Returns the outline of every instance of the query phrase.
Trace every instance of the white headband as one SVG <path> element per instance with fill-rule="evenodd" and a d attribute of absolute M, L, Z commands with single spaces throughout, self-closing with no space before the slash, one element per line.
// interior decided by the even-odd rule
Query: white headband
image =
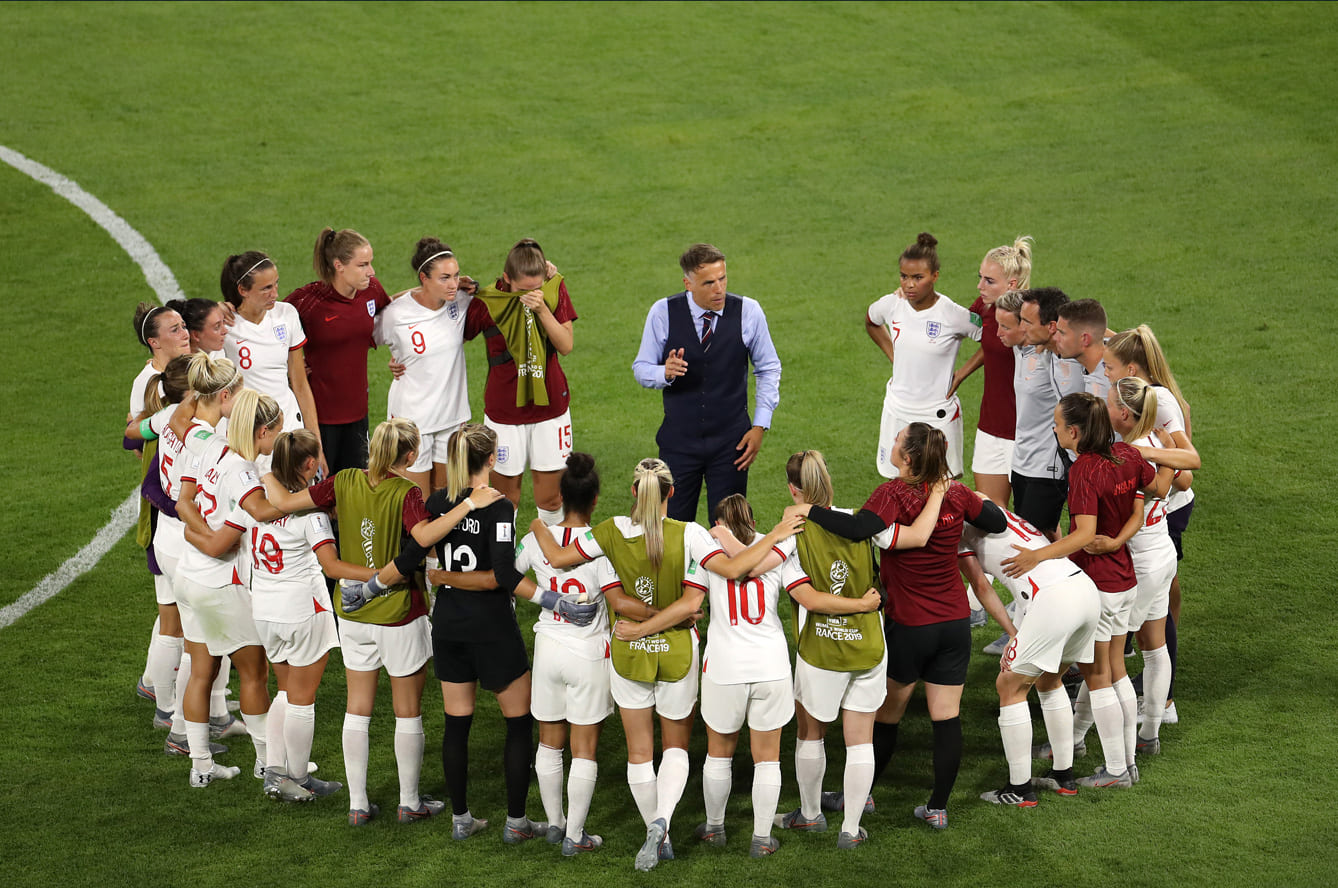
<path fill-rule="evenodd" d="M 449 250 L 443 250 L 427 258 L 418 266 L 417 273 L 421 274 L 424 267 L 437 258 L 445 256 L 446 257 L 453 257 L 454 253 Z"/>
<path fill-rule="evenodd" d="M 267 262 L 271 262 L 270 257 L 265 257 L 256 263 L 244 273 L 237 278 L 238 284 L 259 267 Z"/>
<path fill-rule="evenodd" d="M 163 310 L 166 306 L 155 306 L 146 314 L 141 323 L 141 339 L 144 345 L 148 346 L 146 331 L 147 325 L 149 321 L 157 311 Z"/>

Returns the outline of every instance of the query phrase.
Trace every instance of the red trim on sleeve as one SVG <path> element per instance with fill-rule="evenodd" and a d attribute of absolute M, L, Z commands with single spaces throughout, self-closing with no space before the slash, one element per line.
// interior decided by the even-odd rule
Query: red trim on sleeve
<path fill-rule="evenodd" d="M 297 345 L 290 346 L 289 351 L 294 351 L 303 348 L 307 342 L 307 338 L 304 338 L 301 343 L 295 344 Z"/>
<path fill-rule="evenodd" d="M 684 579 L 682 582 L 683 585 L 692 587 L 700 590 L 707 593 L 709 591 L 707 587 L 696 582 Z"/>
<path fill-rule="evenodd" d="M 601 588 L 601 592 L 606 592 L 611 589 L 621 587 L 621 580 L 616 580 L 612 582 L 605 585 Z"/>
<path fill-rule="evenodd" d="M 892 529 L 892 538 L 888 547 L 888 549 L 894 549 L 899 536 L 900 531 L 903 526 L 899 523 L 894 523 L 891 525 Z"/>
<path fill-rule="evenodd" d="M 724 554 L 722 548 L 718 548 L 711 551 L 702 558 L 699 563 L 704 566 L 705 564 L 715 556 Z"/>
<path fill-rule="evenodd" d="M 786 586 L 787 593 L 790 592 L 799 585 L 806 583 L 811 583 L 811 578 L 806 575 L 799 579 L 798 579 Z"/>
<path fill-rule="evenodd" d="M 313 552 L 326 545 L 330 545 L 335 543 L 334 538 L 326 538 L 312 545 L 312 550 Z"/>
<path fill-rule="evenodd" d="M 257 485 L 247 490 L 238 500 L 238 505 L 242 504 L 248 496 L 258 490 L 263 491 L 263 485 Z"/>
<path fill-rule="evenodd" d="M 225 519 L 224 521 L 224 525 L 235 529 L 239 531 L 243 531 L 246 529 L 242 526 L 234 523 Z"/>
<path fill-rule="evenodd" d="M 786 555 L 777 546 L 773 546 L 772 551 L 776 553 L 782 560 L 782 561 L 786 560 Z"/>
<path fill-rule="evenodd" d="M 580 544 L 580 538 L 578 537 L 572 543 L 584 559 L 592 560 L 597 557 L 586 552 L 582 548 Z"/>

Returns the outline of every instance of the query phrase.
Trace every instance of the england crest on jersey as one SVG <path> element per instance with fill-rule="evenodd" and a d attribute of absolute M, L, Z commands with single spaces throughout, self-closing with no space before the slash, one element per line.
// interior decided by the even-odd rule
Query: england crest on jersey
<path fill-rule="evenodd" d="M 287 333 L 286 324 L 278 324 L 274 326 L 274 334 L 277 340 L 282 343 L 287 343 Z"/>
<path fill-rule="evenodd" d="M 928 321 L 926 324 L 926 335 L 932 339 L 937 338 L 941 332 L 941 323 L 937 321 Z"/>
<path fill-rule="evenodd" d="M 374 318 L 376 314 L 376 302 L 373 298 L 366 301 L 366 306 L 369 316 Z"/>
<path fill-rule="evenodd" d="M 451 301 L 447 305 L 448 316 L 450 320 L 454 321 L 458 319 L 459 309 L 457 302 Z"/>

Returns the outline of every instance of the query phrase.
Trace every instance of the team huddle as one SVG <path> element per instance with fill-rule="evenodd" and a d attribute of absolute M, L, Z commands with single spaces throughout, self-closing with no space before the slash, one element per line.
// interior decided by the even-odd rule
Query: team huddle
<path fill-rule="evenodd" d="M 933 779 L 914 817 L 943 830 L 964 747 L 959 711 L 975 624 L 999 622 L 999 729 L 1009 776 L 985 801 L 1032 808 L 1043 793 L 1137 784 L 1137 756 L 1160 753 L 1160 725 L 1172 720 L 1180 540 L 1193 504 L 1189 410 L 1148 327 L 1111 333 L 1101 304 L 1030 285 L 1031 239 L 989 251 L 980 265 L 979 297 L 968 310 L 937 292 L 937 240 L 924 233 L 900 255 L 900 288 L 869 306 L 865 329 L 891 363 L 874 460 L 885 480 L 858 509 L 839 508 L 823 455 L 810 449 L 789 457 L 785 478 L 794 504 L 762 535 L 746 496 L 748 471 L 779 403 L 780 364 L 759 303 L 727 291 L 725 255 L 700 243 L 680 257 L 685 290 L 653 305 L 632 372 L 665 400 L 658 454 L 631 469 L 631 512 L 591 525 L 602 484 L 592 455 L 574 451 L 569 389 L 558 358 L 572 352 L 575 312 L 565 279 L 532 239 L 517 242 L 492 285 L 462 276 L 455 252 L 435 237 L 420 240 L 410 261 L 419 285 L 391 298 L 373 275 L 371 245 L 357 232 L 324 230 L 312 260 L 320 279 L 279 300 L 277 265 L 258 250 L 228 257 L 221 274 L 222 303 L 200 298 L 137 308 L 134 328 L 152 357 L 132 385 L 125 447 L 142 453 L 144 505 L 139 529 L 159 608 L 138 693 L 155 702 L 154 725 L 168 731 L 164 752 L 189 758 L 191 788 L 239 776 L 220 740 L 250 735 L 265 796 L 294 804 L 349 791 L 348 824 L 361 827 L 381 813 L 368 794 L 370 727 L 381 670 L 391 685 L 401 824 L 452 812 L 452 838 L 465 841 L 489 825 L 468 808 L 469 739 L 479 687 L 495 694 L 505 725 L 506 844 L 541 838 L 571 857 L 603 845 L 586 827 L 597 782 L 600 728 L 617 706 L 627 742 L 626 783 L 647 828 L 636 870 L 674 858 L 670 826 L 690 775 L 689 742 L 698 708 L 708 736 L 698 841 L 724 846 L 733 757 L 745 722 L 753 760 L 751 856 L 777 852 L 776 829 L 821 832 L 838 816 L 837 848 L 856 849 L 915 685 L 923 684 L 933 731 Z M 315 777 L 316 692 L 335 647 L 346 671 L 342 782 Z M 429 659 L 443 694 L 441 756 L 449 803 L 419 792 L 425 739 L 421 706 Z M 984 388 L 971 468 L 976 490 L 963 486 L 962 380 L 983 366 Z M 389 420 L 368 429 L 367 349 L 390 347 Z M 471 423 L 464 347 L 483 335 L 488 354 L 484 423 Z M 799 808 L 779 814 L 781 733 L 793 720 Z M 826 727 L 840 719 L 846 751 L 840 788 L 824 792 Z M 529 468 L 538 516 L 526 534 L 514 527 L 523 474 Z M 1094 724 L 1105 763 L 1081 778 L 1073 770 Z M 517 617 L 518 599 L 537 607 L 532 665 Z M 1048 741 L 1034 746 L 1028 693 L 1035 685 Z M 1131 679 L 1123 661 L 1130 632 L 1143 655 L 1143 675 Z M 532 766 L 545 818 L 527 816 Z M 229 712 L 227 682 L 236 669 L 240 719 Z M 712 527 L 693 522 L 704 483 Z M 755 409 L 748 412 L 747 373 L 756 376 Z M 958 369 L 964 339 L 981 347 Z M 655 768 L 655 716 L 662 750 Z M 1033 756 L 1050 762 L 1034 777 Z M 790 639 L 781 609 L 792 607 Z"/>

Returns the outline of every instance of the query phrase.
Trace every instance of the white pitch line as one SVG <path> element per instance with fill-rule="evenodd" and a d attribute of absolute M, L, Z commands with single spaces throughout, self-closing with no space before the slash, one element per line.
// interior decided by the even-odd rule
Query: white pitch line
<path fill-rule="evenodd" d="M 175 277 L 146 239 L 115 212 L 72 180 L 10 148 L 0 145 L 0 160 L 48 187 L 83 211 L 108 233 L 141 268 L 148 283 L 161 303 L 185 297 Z M 0 609 L 0 629 L 7 627 L 35 608 L 61 592 L 78 577 L 92 569 L 106 552 L 135 524 L 138 512 L 139 491 L 137 487 L 113 512 L 108 523 L 102 527 L 91 541 L 16 601 Z"/>

